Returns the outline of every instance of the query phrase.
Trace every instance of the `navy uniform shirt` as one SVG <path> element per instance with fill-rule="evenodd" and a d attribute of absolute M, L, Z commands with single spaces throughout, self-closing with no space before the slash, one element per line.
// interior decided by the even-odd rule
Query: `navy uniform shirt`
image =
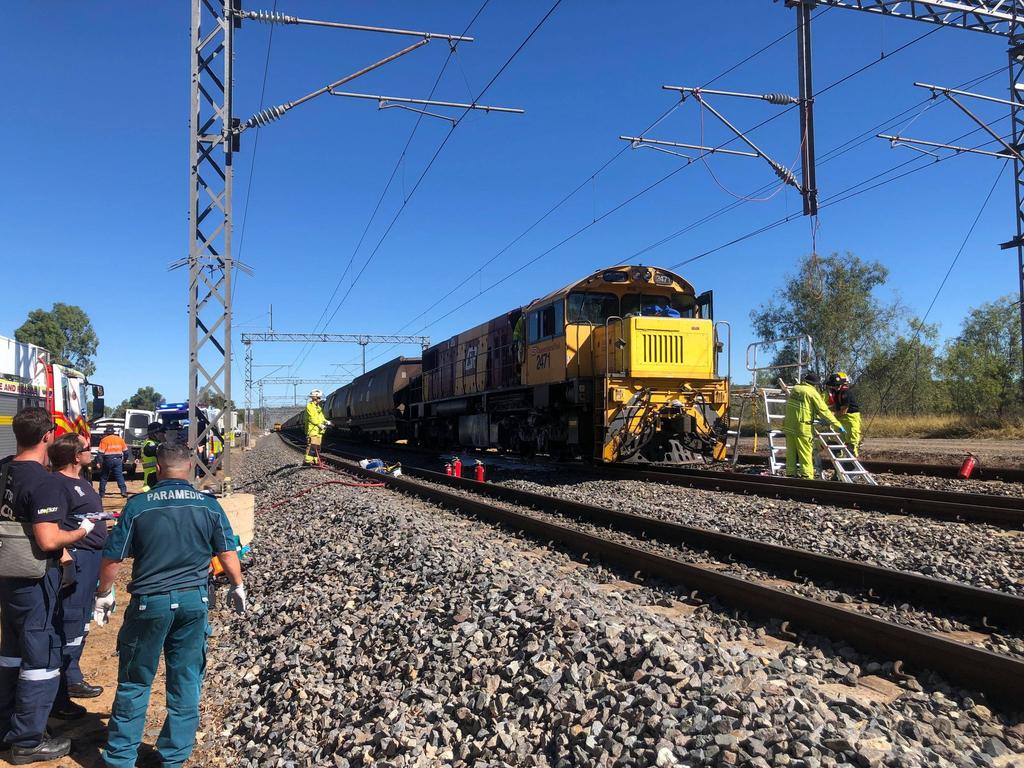
<path fill-rule="evenodd" d="M 236 549 L 234 535 L 226 515 L 215 498 L 197 491 L 185 480 L 164 480 L 157 483 L 148 493 L 134 495 L 127 503 L 117 524 L 111 532 L 103 552 L 104 558 L 115 560 L 134 558 L 132 576 L 127 590 L 133 594 L 148 595 L 205 585 L 208 579 L 210 562 L 213 555 Z"/>
<path fill-rule="evenodd" d="M 87 514 L 103 513 L 102 501 L 98 494 L 93 488 L 91 482 L 84 481 L 80 478 L 72 478 L 60 473 L 53 474 L 63 486 L 68 497 L 70 523 L 74 524 L 72 529 L 77 528 Z M 84 538 L 69 546 L 79 549 L 90 550 L 103 550 L 108 534 L 106 521 L 96 521 L 94 529 Z"/>
<path fill-rule="evenodd" d="M 850 388 L 842 388 L 835 391 L 834 401 L 836 409 L 847 407 L 847 412 L 852 414 L 860 412 L 859 405 Z"/>
<path fill-rule="evenodd" d="M 36 461 L 16 461 L 12 459 L 6 459 L 1 463 L 10 465 L 8 484 L 3 502 L 0 506 L 0 519 L 12 520 L 31 523 L 53 522 L 65 529 L 75 529 L 78 525 L 69 519 L 70 508 L 68 495 L 60 482 L 44 467 Z"/>

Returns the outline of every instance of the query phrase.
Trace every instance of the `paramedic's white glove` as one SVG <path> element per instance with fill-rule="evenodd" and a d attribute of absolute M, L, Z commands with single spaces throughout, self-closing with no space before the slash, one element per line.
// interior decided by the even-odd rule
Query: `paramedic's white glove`
<path fill-rule="evenodd" d="M 81 529 L 85 530 L 87 535 L 91 533 L 95 527 L 95 522 L 87 518 L 83 518 L 78 527 Z"/>
<path fill-rule="evenodd" d="M 104 595 L 97 593 L 94 604 L 93 621 L 99 626 L 103 626 L 107 624 L 115 606 L 115 596 L 112 588 Z"/>
<path fill-rule="evenodd" d="M 246 610 L 246 593 L 243 583 L 230 588 L 227 593 L 226 598 L 227 603 L 230 608 L 237 613 L 244 613 Z"/>

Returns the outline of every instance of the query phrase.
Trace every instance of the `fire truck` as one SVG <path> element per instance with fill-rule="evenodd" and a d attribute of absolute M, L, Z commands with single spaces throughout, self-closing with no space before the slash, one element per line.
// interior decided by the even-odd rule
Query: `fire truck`
<path fill-rule="evenodd" d="M 103 415 L 103 386 L 89 383 L 85 374 L 72 368 L 52 362 L 52 355 L 41 347 L 0 336 L 0 457 L 16 453 L 16 445 L 12 427 L 13 417 L 23 408 L 33 406 L 44 407 L 51 413 L 59 435 L 69 432 L 77 432 L 90 439 L 89 416 L 85 408 L 91 388 L 93 413 L 97 418 Z"/>

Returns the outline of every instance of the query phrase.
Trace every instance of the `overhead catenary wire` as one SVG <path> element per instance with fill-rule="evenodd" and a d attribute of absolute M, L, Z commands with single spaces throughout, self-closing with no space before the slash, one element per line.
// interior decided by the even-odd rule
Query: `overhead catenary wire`
<path fill-rule="evenodd" d="M 595 179 L 624 154 L 630 147 L 622 146 L 571 190 L 501 249 L 431 305 L 401 326 L 401 330 L 407 328 L 439 305 L 478 275 L 488 266 L 513 247 L 583 189 L 594 183 Z M 795 33 L 795 29 L 790 29 L 742 59 L 723 70 L 704 83 L 704 88 L 712 85 L 772 48 Z M 677 102 L 665 110 L 639 134 L 643 136 L 656 127 L 677 110 L 682 102 Z M 832 6 L 827 6 L 819 11 L 813 18 L 818 18 L 831 10 Z M 657 182 L 650 189 L 675 174 L 674 170 Z M 749 130 L 756 130 L 776 118 L 773 117 Z M 382 353 L 378 353 L 370 359 L 377 359 Z M 598 218 L 595 212 L 593 224 L 597 222 Z M 394 347 L 388 346 L 385 351 Z"/>
<path fill-rule="evenodd" d="M 863 131 L 818 157 L 818 165 L 822 166 L 866 144 L 874 142 L 877 131 L 923 106 L 934 103 L 930 98 L 909 107 L 876 125 Z M 733 201 L 648 245 L 632 253 L 627 259 L 631 260 L 641 256 L 741 206 L 750 200 L 743 199 Z M 1003 68 L 1000 67 L 966 81 L 963 87 L 975 85 L 1003 72 Z M 772 182 L 748 193 L 746 197 L 751 198 L 764 194 L 776 184 Z"/>
<path fill-rule="evenodd" d="M 1005 160 L 999 170 L 989 190 L 950 263 L 943 277 L 935 291 L 927 308 L 914 330 L 910 344 L 916 344 L 924 330 L 925 324 L 942 291 L 971 238 L 1009 164 L 1009 160 Z M 894 377 L 890 376 L 886 386 L 879 398 L 879 403 L 885 403 L 896 381 Z M 915 362 L 915 375 L 911 385 L 912 389 L 916 392 L 916 388 L 920 361 L 920 349 L 918 346 Z M 863 431 L 867 435 L 879 412 L 877 408 L 873 413 Z"/>
<path fill-rule="evenodd" d="M 354 248 L 332 291 L 317 321 L 314 325 L 313 332 L 317 332 L 324 320 L 369 231 L 399 170 L 403 164 L 424 117 L 424 114 L 418 114 L 408 137 L 397 159 Z M 457 43 L 449 46 L 448 53 L 429 92 L 428 99 L 432 99 L 457 49 Z M 484 0 L 464 29 L 462 36 L 466 35 L 489 5 L 490 0 Z M 303 364 L 312 350 L 313 344 L 302 346 L 290 368 Z M 407 195 L 402 196 L 408 200 Z"/>
<path fill-rule="evenodd" d="M 470 303 L 513 277 L 567 243 L 574 239 L 622 208 L 630 204 L 692 164 L 692 160 L 686 164 L 674 169 L 620 203 L 568 235 L 558 242 L 491 284 L 480 289 L 477 294 L 469 298 L 421 327 L 421 331 L 427 329 L 450 316 Z M 820 89 L 817 93 L 817 98 L 881 63 L 883 59 L 874 59 Z M 884 60 L 887 60 L 897 53 L 904 51 L 938 31 L 942 27 L 936 27 L 910 40 L 892 51 Z M 750 133 L 780 118 L 797 107 L 790 106 L 772 115 L 746 131 Z M 416 317 L 422 317 L 455 291 L 451 291 L 435 303 Z M 479 272 L 478 268 L 460 283 L 458 287 L 464 285 Z M 719 145 L 714 149 L 725 147 L 739 139 L 733 137 Z M 628 148 L 627 144 L 620 149 L 604 167 Z M 566 199 L 589 183 L 589 177 L 566 198 Z M 370 358 L 375 360 L 383 353 L 379 353 Z M 407 328 L 411 323 L 406 323 L 401 329 Z M 770 226 L 781 226 L 784 221 Z M 745 201 L 735 201 L 734 204 L 741 204 Z M 494 260 L 494 256 L 488 263 Z M 906 114 L 906 109 L 902 114 Z"/>
<path fill-rule="evenodd" d="M 942 157 L 935 158 L 924 164 L 917 166 L 886 180 L 872 183 L 896 170 L 921 161 L 925 156 L 916 156 L 850 186 L 824 199 L 818 208 L 825 208 L 848 200 L 875 189 L 936 165 L 959 155 L 952 154 Z M 802 217 L 802 213 L 794 213 L 757 228 L 747 233 L 672 265 L 671 270 L 690 264 L 732 246 L 784 225 L 792 221 Z M 958 141 L 981 130 L 975 129 L 953 140 Z M 986 141 L 978 147 L 991 143 Z"/>
<path fill-rule="evenodd" d="M 466 109 L 464 113 L 453 123 L 388 225 L 375 246 L 353 279 L 345 293 L 329 317 L 324 327 L 328 327 L 343 305 L 360 278 L 377 254 L 412 197 L 421 184 L 461 121 L 472 110 Z M 556 0 L 545 14 L 535 25 L 520 44 L 506 60 L 495 74 L 473 100 L 474 105 L 480 101 L 536 34 L 544 25 L 561 4 L 563 0 Z"/>
<path fill-rule="evenodd" d="M 256 129 L 245 196 L 243 206 L 238 248 L 236 258 L 241 259 L 242 251 L 245 237 L 247 218 L 255 173 L 260 133 L 259 126 Z M 259 111 L 264 110 L 266 88 L 271 58 L 272 43 L 275 25 L 270 25 L 259 101 Z M 274 0 L 272 11 L 276 13 L 278 0 Z"/>

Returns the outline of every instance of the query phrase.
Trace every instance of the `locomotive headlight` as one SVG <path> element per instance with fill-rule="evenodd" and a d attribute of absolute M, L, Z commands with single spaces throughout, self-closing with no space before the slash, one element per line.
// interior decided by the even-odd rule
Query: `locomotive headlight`
<path fill-rule="evenodd" d="M 652 275 L 651 271 L 647 269 L 641 270 L 635 270 L 632 274 L 633 279 L 637 281 L 650 281 Z"/>
<path fill-rule="evenodd" d="M 672 280 L 670 276 L 663 274 L 657 274 L 655 277 L 655 284 L 663 286 L 667 286 L 672 284 Z"/>

